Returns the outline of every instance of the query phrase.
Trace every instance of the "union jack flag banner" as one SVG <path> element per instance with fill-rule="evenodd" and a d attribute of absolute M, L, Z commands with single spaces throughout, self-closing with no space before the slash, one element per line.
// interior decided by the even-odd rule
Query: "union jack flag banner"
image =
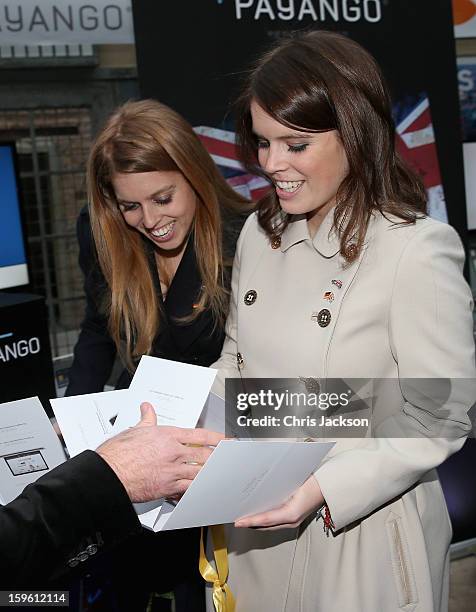
<path fill-rule="evenodd" d="M 422 178 L 427 192 L 428 202 L 428 212 L 430 216 L 441 221 L 448 222 L 448 218 L 442 181 L 430 109 L 429 97 L 424 97 L 418 104 L 407 111 L 403 110 L 402 116 L 396 126 L 397 138 L 397 149 L 401 155 Z"/>
<path fill-rule="evenodd" d="M 238 150 L 236 144 L 236 137 L 235 132 L 221 129 L 203 126 L 193 128 L 207 150 L 226 178 L 229 184 L 239 193 L 253 201 L 259 200 L 269 190 L 270 185 L 264 178 L 249 174 L 246 171 L 238 160 Z"/>

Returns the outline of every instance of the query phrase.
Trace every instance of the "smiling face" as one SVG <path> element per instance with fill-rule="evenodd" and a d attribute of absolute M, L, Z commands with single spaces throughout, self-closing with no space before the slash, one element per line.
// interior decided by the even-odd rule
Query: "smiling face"
<path fill-rule="evenodd" d="M 259 164 L 273 182 L 282 209 L 289 214 L 306 214 L 311 235 L 315 233 L 320 223 L 327 213 L 335 204 L 336 194 L 349 169 L 345 151 L 337 131 L 333 130 L 317 133 L 305 132 L 290 128 L 278 122 L 262 109 L 256 102 L 252 101 L 250 108 L 253 128 L 257 141 Z"/>
<path fill-rule="evenodd" d="M 112 183 L 118 204 L 126 223 L 146 236 L 160 249 L 170 252 L 179 252 L 184 249 L 191 229 L 197 204 L 196 194 L 180 172 L 172 171 L 155 171 L 140 173 L 120 173 L 113 176 Z"/>

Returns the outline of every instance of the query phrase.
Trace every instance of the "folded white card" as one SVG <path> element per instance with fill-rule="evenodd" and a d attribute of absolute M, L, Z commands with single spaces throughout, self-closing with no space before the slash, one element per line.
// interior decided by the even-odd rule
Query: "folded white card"
<path fill-rule="evenodd" d="M 66 457 L 60 442 L 39 399 L 35 397 L 0 404 L 0 504 L 8 503 L 17 497 L 27 485 L 33 482 L 50 469 L 65 461 Z"/>
<path fill-rule="evenodd" d="M 179 502 L 175 506 L 164 502 L 159 518 L 153 518 L 154 511 L 144 516 L 143 525 L 155 531 L 184 528 L 233 522 L 240 517 L 269 510 L 280 505 L 311 475 L 334 444 L 333 442 L 304 442 L 253 440 L 223 440 L 216 448 Z"/>
<path fill-rule="evenodd" d="M 179 427 L 191 428 L 195 427 L 216 375 L 215 369 L 192 365 L 149 356 L 143 356 L 135 373 L 129 389 L 131 400 L 127 407 L 120 410 L 113 429 L 116 433 L 136 424 L 140 418 L 140 404 L 145 401 L 150 402 L 156 411 L 159 425 L 171 425 Z"/>
<path fill-rule="evenodd" d="M 50 400 L 56 419 L 62 433 L 66 446 L 71 458 L 86 449 L 94 450 L 101 444 L 114 434 L 113 429 L 118 413 L 121 408 L 127 409 L 130 401 L 129 390 L 112 391 L 58 398 Z"/>

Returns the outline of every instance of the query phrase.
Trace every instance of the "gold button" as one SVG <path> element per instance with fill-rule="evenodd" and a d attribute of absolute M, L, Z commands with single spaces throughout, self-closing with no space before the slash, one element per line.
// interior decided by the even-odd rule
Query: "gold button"
<path fill-rule="evenodd" d="M 331 312 L 327 309 L 322 309 L 317 314 L 314 314 L 312 318 L 316 320 L 316 321 L 320 327 L 326 327 L 330 324 L 331 320 Z"/>
<path fill-rule="evenodd" d="M 281 244 L 281 237 L 279 236 L 274 236 L 271 240 L 271 247 L 272 249 L 276 249 L 280 248 Z"/>
<path fill-rule="evenodd" d="M 257 292 L 254 290 L 250 290 L 245 294 L 244 299 L 245 306 L 246 305 L 253 305 L 255 302 L 257 298 Z"/>

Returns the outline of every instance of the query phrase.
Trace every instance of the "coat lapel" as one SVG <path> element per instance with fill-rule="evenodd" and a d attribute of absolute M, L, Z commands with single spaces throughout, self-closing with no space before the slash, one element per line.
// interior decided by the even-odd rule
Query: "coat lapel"
<path fill-rule="evenodd" d="M 333 227 L 334 208 L 325 217 L 314 237 L 310 238 L 306 219 L 304 215 L 295 215 L 283 233 L 281 244 L 281 251 L 286 251 L 296 244 L 306 240 L 311 241 L 317 256 L 316 264 L 320 267 L 320 272 L 316 276 L 319 280 L 317 298 L 313 315 L 316 325 L 320 326 L 319 342 L 315 347 L 319 376 L 325 377 L 327 373 L 327 360 L 329 349 L 342 306 L 344 300 L 362 261 L 368 241 L 367 241 L 358 258 L 349 265 L 340 253 L 340 237 Z M 368 235 L 369 240 L 372 232 L 373 219 L 371 219 Z"/>
<path fill-rule="evenodd" d="M 374 221 L 373 216 L 370 220 L 366 241 L 357 259 L 349 265 L 340 252 L 340 242 L 338 234 L 333 228 L 333 209 L 326 217 L 315 236 L 312 244 L 322 257 L 325 274 L 321 276 L 322 282 L 319 288 L 319 300 L 318 309 L 327 309 L 331 315 L 331 323 L 323 329 L 322 340 L 321 367 L 322 375 L 326 378 L 328 369 L 328 355 L 335 328 L 345 299 L 361 264 L 374 229 Z"/>

